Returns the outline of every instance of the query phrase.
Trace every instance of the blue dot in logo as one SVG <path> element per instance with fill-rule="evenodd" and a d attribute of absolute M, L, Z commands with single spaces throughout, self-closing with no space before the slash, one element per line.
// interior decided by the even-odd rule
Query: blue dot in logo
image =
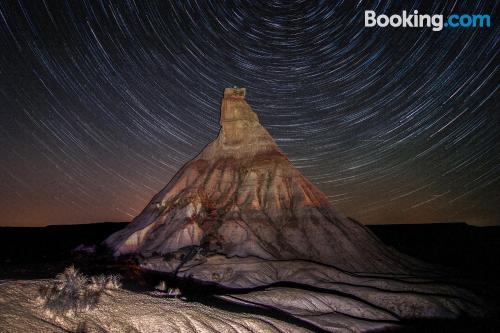
<path fill-rule="evenodd" d="M 448 22 L 444 23 L 444 27 L 448 27 L 448 23 L 446 23 Z"/>

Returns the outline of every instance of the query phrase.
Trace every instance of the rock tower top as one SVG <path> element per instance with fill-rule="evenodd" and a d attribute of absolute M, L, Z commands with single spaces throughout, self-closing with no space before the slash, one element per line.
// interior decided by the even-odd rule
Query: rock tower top
<path fill-rule="evenodd" d="M 258 119 L 257 115 L 253 112 L 248 104 L 245 99 L 246 89 L 244 88 L 232 87 L 234 88 L 224 88 L 224 96 L 222 100 L 221 107 L 221 112 L 220 123 L 222 127 L 227 127 L 229 122 L 240 121 L 253 121 L 258 123 Z M 235 125 L 228 125 L 233 127 L 237 125 Z M 241 130 L 234 130 L 241 132 Z"/>
<path fill-rule="evenodd" d="M 235 98 L 244 99 L 246 94 L 246 88 L 242 88 L 234 87 L 232 88 L 225 88 L 224 91 L 224 98 Z"/>

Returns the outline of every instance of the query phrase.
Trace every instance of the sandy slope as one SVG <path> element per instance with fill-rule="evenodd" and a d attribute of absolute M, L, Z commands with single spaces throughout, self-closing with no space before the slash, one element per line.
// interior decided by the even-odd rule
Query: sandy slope
<path fill-rule="evenodd" d="M 124 290 L 117 290 L 107 291 L 100 299 L 98 306 L 94 309 L 79 314 L 75 316 L 71 315 L 55 318 L 43 310 L 42 303 L 38 296 L 38 289 L 50 282 L 47 280 L 36 280 L 32 281 L 10 281 L 0 283 L 0 332 L 74 332 L 79 330 L 85 332 L 146 332 L 150 333 L 181 332 L 213 333 L 224 332 L 308 332 L 306 329 L 271 318 L 253 314 L 235 313 L 210 307 L 197 303 L 191 303 L 176 299 L 160 298 L 141 293 L 135 293 Z"/>

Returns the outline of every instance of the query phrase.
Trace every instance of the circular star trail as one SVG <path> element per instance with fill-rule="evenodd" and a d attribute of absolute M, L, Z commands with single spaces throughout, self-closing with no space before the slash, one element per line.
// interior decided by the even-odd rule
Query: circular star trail
<path fill-rule="evenodd" d="M 497 88 L 498 84 L 498 31 L 494 23 L 497 1 L 456 2 L 398 1 L 371 2 L 335 1 L 21 1 L 0 1 L 0 208 L 2 225 L 27 226 L 131 220 L 180 168 L 217 135 L 220 100 L 224 86 L 246 86 L 249 103 L 295 166 L 324 192 L 340 211 L 364 223 L 415 223 L 461 221 L 481 225 L 500 223 L 500 138 Z M 364 28 L 364 10 L 373 10 L 379 14 L 398 14 L 403 10 L 431 14 L 463 13 L 492 15 L 492 28 L 445 29 L 436 33 L 428 28 Z"/>

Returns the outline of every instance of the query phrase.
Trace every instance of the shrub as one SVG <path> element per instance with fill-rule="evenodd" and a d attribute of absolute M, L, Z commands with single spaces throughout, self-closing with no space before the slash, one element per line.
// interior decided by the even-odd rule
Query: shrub
<path fill-rule="evenodd" d="M 99 274 L 101 275 L 90 277 L 89 284 L 89 289 L 96 290 L 104 290 L 106 286 L 107 279 L 105 275 L 103 274 Z"/>
<path fill-rule="evenodd" d="M 165 291 L 167 290 L 167 286 L 165 281 L 160 281 L 158 285 L 154 288 L 160 291 Z"/>
<path fill-rule="evenodd" d="M 102 294 L 107 289 L 116 289 L 120 288 L 119 276 L 115 275 L 106 276 L 102 275 L 94 276 L 90 278 L 79 272 L 74 266 L 70 266 L 61 273 L 57 275 L 52 284 L 40 290 L 41 296 L 44 302 L 44 307 L 52 313 L 56 315 L 76 314 L 80 311 L 89 310 L 97 305 Z"/>
<path fill-rule="evenodd" d="M 167 295 L 173 297 L 177 297 L 181 295 L 181 292 L 179 288 L 168 288 L 167 291 Z"/>
<path fill-rule="evenodd" d="M 119 275 L 113 274 L 112 275 L 108 275 L 106 281 L 105 289 L 112 290 L 116 290 L 121 288 L 122 286 L 121 281 L 120 283 L 121 278 Z"/>

